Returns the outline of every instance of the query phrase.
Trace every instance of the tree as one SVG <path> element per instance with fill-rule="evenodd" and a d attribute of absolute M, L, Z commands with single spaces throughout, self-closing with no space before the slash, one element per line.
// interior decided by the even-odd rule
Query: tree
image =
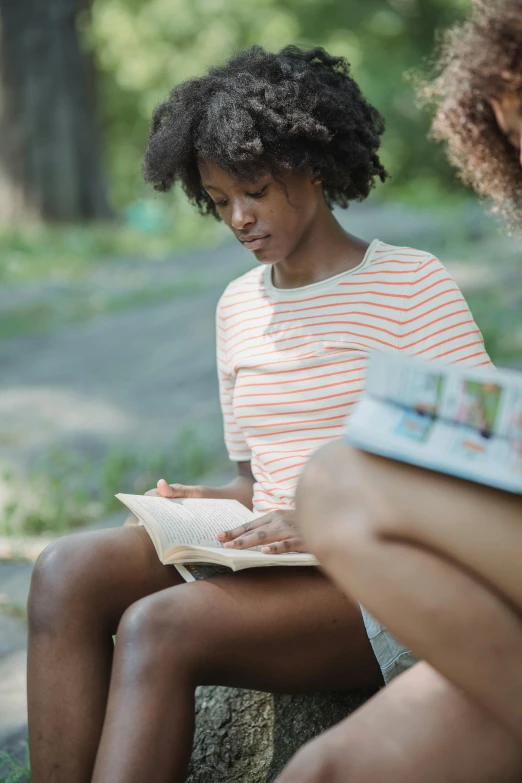
<path fill-rule="evenodd" d="M 469 0 L 292 0 L 128 0 L 93 0 L 91 32 L 100 65 L 101 96 L 100 111 L 106 135 L 112 192 L 116 203 L 122 207 L 134 199 L 139 181 L 139 166 L 153 107 L 181 80 L 204 73 L 211 65 L 225 61 L 235 50 L 259 43 L 275 51 L 286 44 L 323 45 L 334 54 L 346 56 L 366 96 L 386 116 L 387 128 L 383 142 L 383 160 L 393 177 L 380 191 L 384 195 L 407 189 L 418 204 L 420 188 L 432 186 L 434 190 L 460 189 L 453 170 L 446 161 L 444 151 L 426 138 L 429 122 L 428 114 L 416 107 L 413 85 L 404 77 L 404 72 L 419 69 L 433 52 L 436 32 L 452 24 L 469 10 Z"/>
<path fill-rule="evenodd" d="M 108 218 L 110 214 L 99 159 L 90 74 L 89 59 L 81 51 L 76 26 L 78 13 L 83 9 L 77 0 L 0 0 L 0 222 L 9 223 L 34 220 L 57 221 L 76 221 Z"/>

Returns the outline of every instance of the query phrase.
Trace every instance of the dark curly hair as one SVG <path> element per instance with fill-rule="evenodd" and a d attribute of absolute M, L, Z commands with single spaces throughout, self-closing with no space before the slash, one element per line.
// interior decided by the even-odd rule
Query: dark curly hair
<path fill-rule="evenodd" d="M 326 200 L 330 207 L 337 204 L 345 208 L 351 200 L 363 200 L 369 195 L 377 177 L 383 182 L 388 176 L 377 154 L 385 123 L 379 112 L 364 99 L 358 86 L 350 75 L 349 65 L 344 58 L 331 56 L 322 48 L 303 50 L 295 46 L 287 46 L 276 54 L 267 52 L 261 46 L 253 46 L 230 59 L 224 66 L 212 68 L 206 76 L 189 80 L 175 87 L 167 99 L 154 110 L 143 166 L 144 179 L 160 191 L 167 191 L 179 180 L 189 199 L 196 203 L 201 213 L 218 216 L 214 204 L 202 186 L 197 164 L 198 159 L 208 160 L 241 181 L 252 181 L 269 172 L 276 176 L 288 171 L 309 169 L 322 180 Z"/>
<path fill-rule="evenodd" d="M 512 229 L 522 233 L 522 175 L 519 153 L 510 144 L 498 126 L 490 101 L 492 97 L 499 97 L 508 92 L 522 90 L 522 0 L 475 0 L 471 18 L 444 33 L 432 81 L 419 81 L 421 102 L 436 107 L 432 128 L 432 138 L 446 143 L 450 162 L 458 168 L 461 179 L 475 189 L 479 196 L 493 202 L 493 211 L 501 213 Z"/>

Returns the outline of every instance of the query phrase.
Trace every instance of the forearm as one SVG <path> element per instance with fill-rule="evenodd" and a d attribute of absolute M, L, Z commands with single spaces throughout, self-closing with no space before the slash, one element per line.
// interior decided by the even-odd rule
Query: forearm
<path fill-rule="evenodd" d="M 254 479 L 249 477 L 240 475 L 229 483 L 219 487 L 205 487 L 205 497 L 216 499 L 232 499 L 236 500 L 252 511 L 253 491 Z"/>

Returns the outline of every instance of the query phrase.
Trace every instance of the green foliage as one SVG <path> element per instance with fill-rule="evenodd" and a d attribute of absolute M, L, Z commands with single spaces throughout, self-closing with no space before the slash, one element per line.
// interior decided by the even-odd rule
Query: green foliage
<path fill-rule="evenodd" d="M 420 66 L 433 50 L 436 30 L 452 24 L 469 4 L 461 0 L 270 0 L 94 0 L 90 20 L 84 19 L 82 29 L 96 55 L 100 71 L 100 113 L 113 198 L 118 207 L 127 204 L 144 192 L 140 183 L 140 164 L 152 109 L 179 81 L 201 74 L 213 64 L 226 60 L 235 50 L 258 43 L 275 50 L 286 44 L 323 45 L 332 53 L 347 56 L 365 92 L 386 117 L 388 126 L 382 155 L 394 178 L 384 192 L 398 191 L 406 183 L 427 179 L 450 189 L 459 188 L 441 150 L 426 140 L 429 119 L 416 108 L 413 88 L 404 77 L 404 72 Z"/>
<path fill-rule="evenodd" d="M 515 290 L 518 295 L 516 303 L 511 304 L 504 290 L 494 289 L 473 294 L 467 297 L 467 301 L 484 338 L 486 349 L 496 366 L 510 366 L 521 370 L 522 364 L 522 335 L 520 329 L 520 290 Z"/>
<path fill-rule="evenodd" d="M 50 533 L 63 533 L 71 529 L 97 520 L 124 507 L 114 496 L 116 492 L 142 494 L 155 485 L 159 478 L 190 484 L 195 482 L 206 472 L 216 465 L 216 457 L 205 449 L 190 428 L 184 428 L 171 448 L 159 451 L 134 450 L 124 446 L 110 447 L 100 459 L 89 458 L 61 448 L 53 448 L 43 455 L 33 467 L 28 476 L 22 478 L 12 473 L 3 473 L 2 482 L 9 495 L 9 500 L 2 510 L 0 518 L 0 533 L 6 535 L 36 535 Z"/>
<path fill-rule="evenodd" d="M 204 245 L 220 239 L 224 234 L 223 227 L 214 221 L 210 221 L 197 216 L 179 193 L 174 193 L 163 201 L 158 197 L 143 204 L 142 216 L 148 204 L 149 214 L 153 209 L 157 216 L 154 222 L 149 218 L 150 228 L 136 210 L 140 202 L 134 204 L 134 212 L 126 216 L 128 220 L 105 224 L 60 226 L 40 225 L 27 225 L 17 228 L 0 227 L 0 284 L 18 283 L 43 278 L 53 281 L 61 281 L 79 279 L 91 272 L 95 264 L 124 258 L 157 259 L 164 258 L 195 244 Z"/>
<path fill-rule="evenodd" d="M 24 763 L 20 762 L 15 758 L 3 750 L 0 750 L 0 771 L 1 769 L 0 783 L 30 783 L 31 777 L 29 758 L 29 752 L 26 747 L 26 758 Z"/>

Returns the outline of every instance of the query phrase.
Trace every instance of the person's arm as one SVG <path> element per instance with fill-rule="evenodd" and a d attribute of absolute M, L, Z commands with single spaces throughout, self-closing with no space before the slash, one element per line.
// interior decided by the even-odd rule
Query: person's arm
<path fill-rule="evenodd" d="M 251 462 L 237 462 L 237 477 L 227 484 L 217 488 L 204 487 L 210 493 L 217 493 L 215 494 L 206 494 L 205 497 L 212 497 L 229 499 L 235 499 L 251 510 L 252 510 L 253 492 L 253 488 L 255 481 L 251 468 Z"/>
<path fill-rule="evenodd" d="M 493 366 L 485 349 L 483 338 L 461 291 L 449 272 L 437 258 L 427 256 L 412 273 L 404 300 L 398 339 L 398 348 L 407 354 L 426 360 L 435 360 L 472 367 Z"/>
<path fill-rule="evenodd" d="M 144 493 L 149 496 L 156 496 L 168 498 L 197 498 L 220 499 L 235 499 L 252 511 L 252 506 L 254 478 L 252 474 L 250 462 L 238 462 L 237 466 L 238 474 L 235 479 L 225 485 L 217 487 L 211 487 L 204 485 L 169 484 L 163 479 L 159 480 L 156 488 Z M 139 520 L 132 514 L 124 521 L 124 526 L 133 526 L 139 524 Z"/>
<path fill-rule="evenodd" d="M 251 462 L 237 462 L 238 474 L 235 479 L 223 486 L 211 487 L 204 485 L 196 485 L 190 486 L 179 484 L 168 484 L 163 478 L 158 481 L 157 489 L 147 492 L 148 495 L 157 495 L 162 497 L 183 498 L 233 499 L 238 501 L 251 510 L 252 508 L 254 478 L 251 469 Z"/>

